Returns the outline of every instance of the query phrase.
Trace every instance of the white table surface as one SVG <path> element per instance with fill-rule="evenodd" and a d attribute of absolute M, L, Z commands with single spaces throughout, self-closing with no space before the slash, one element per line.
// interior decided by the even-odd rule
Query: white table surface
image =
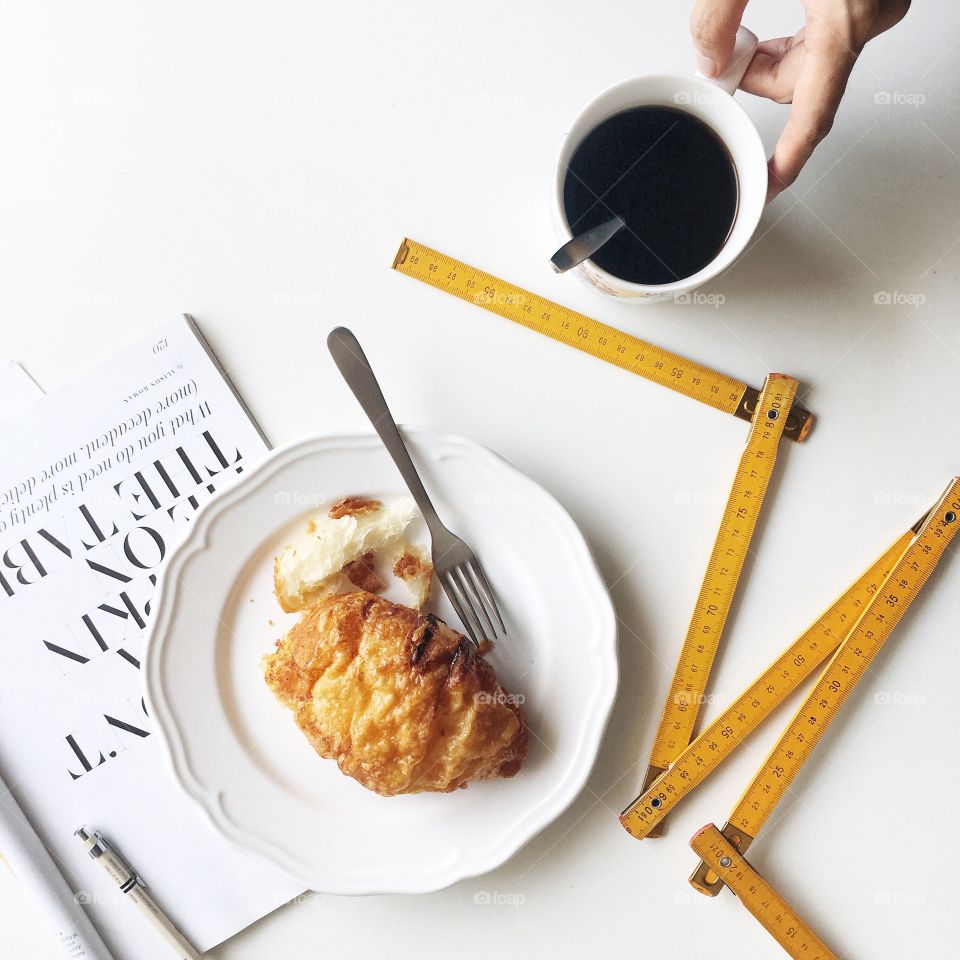
<path fill-rule="evenodd" d="M 389 263 L 404 234 L 756 384 L 772 369 L 797 375 L 819 423 L 806 446 L 788 446 L 711 687 L 718 710 L 933 500 L 960 465 L 960 222 L 960 9 L 944 0 L 916 4 L 904 23 L 867 47 L 831 134 L 793 190 L 767 209 L 753 248 L 704 292 L 723 295 L 722 306 L 620 306 L 549 270 L 551 168 L 565 125 L 599 89 L 634 74 L 688 67 L 687 3 L 488 2 L 480 4 L 373 3 L 335 6 L 316 3 L 4 3 L 0 17 L 2 343 L 49 391 L 176 311 L 193 312 L 274 443 L 311 432 L 363 428 L 364 422 L 323 347 L 329 327 L 348 323 L 361 337 L 399 419 L 477 438 L 512 460 L 564 502 L 592 543 L 621 618 L 622 687 L 589 787 L 568 812 L 499 871 L 427 897 L 315 898 L 287 906 L 211 953 L 217 958 L 253 960 L 312 951 L 345 958 L 455 954 L 464 958 L 662 954 L 771 959 L 782 953 L 730 895 L 708 901 L 685 883 L 694 860 L 685 839 L 705 821 L 722 823 L 787 716 L 775 720 L 672 817 L 666 838 L 638 845 L 620 829 L 615 815 L 635 794 L 746 426 L 391 273 Z M 960 567 L 952 556 L 907 618 L 757 844 L 750 858 L 846 957 L 945 956 L 954 940 L 957 756 L 946 740 L 955 717 Z M 13 882 L 0 872 L 0 955 L 59 958 Z M 754 3 L 745 21 L 764 38 L 799 27 L 799 3 Z M 787 108 L 743 97 L 770 147 Z"/>

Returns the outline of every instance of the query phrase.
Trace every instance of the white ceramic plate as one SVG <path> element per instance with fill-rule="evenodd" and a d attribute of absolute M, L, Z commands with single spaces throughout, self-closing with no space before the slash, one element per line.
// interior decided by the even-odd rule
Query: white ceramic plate
<path fill-rule="evenodd" d="M 346 494 L 390 497 L 404 492 L 398 473 L 375 436 L 340 436 L 311 439 L 278 449 L 197 514 L 183 543 L 169 555 L 160 581 L 144 667 L 148 707 L 175 778 L 206 812 L 216 829 L 242 847 L 262 855 L 311 889 L 340 894 L 432 891 L 500 865 L 573 802 L 591 770 L 617 687 L 616 628 L 612 605 L 586 543 L 568 514 L 552 497 L 501 458 L 471 441 L 408 427 L 403 431 L 440 515 L 479 554 L 500 602 L 510 635 L 489 657 L 507 691 L 524 695 L 533 737 L 524 768 L 513 779 L 476 783 L 452 794 L 379 798 L 340 773 L 334 761 L 320 759 L 264 683 L 258 662 L 296 618 L 282 613 L 272 593 L 272 560 L 309 513 Z M 430 608 L 460 627 L 438 586 Z"/>

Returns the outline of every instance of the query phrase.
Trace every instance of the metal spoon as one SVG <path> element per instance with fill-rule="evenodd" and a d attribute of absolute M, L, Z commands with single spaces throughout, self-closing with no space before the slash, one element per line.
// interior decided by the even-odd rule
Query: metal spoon
<path fill-rule="evenodd" d="M 556 273 L 563 273 L 589 259 L 626 225 L 623 219 L 618 215 L 577 235 L 558 249 L 550 260 Z"/>

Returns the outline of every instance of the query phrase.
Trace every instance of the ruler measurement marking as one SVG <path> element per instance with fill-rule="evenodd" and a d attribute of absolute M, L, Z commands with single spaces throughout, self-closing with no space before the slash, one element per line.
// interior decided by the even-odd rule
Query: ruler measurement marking
<path fill-rule="evenodd" d="M 750 421 L 757 391 L 742 382 L 675 353 L 643 340 L 542 297 L 531 293 L 414 241 L 404 239 L 393 262 L 394 269 L 528 328 L 721 411 Z M 784 433 L 798 443 L 805 438 L 812 423 L 812 415 L 796 407 Z"/>
<path fill-rule="evenodd" d="M 663 769 L 653 788 L 637 800 L 652 799 L 664 786 L 671 793 L 670 777 L 701 782 L 757 725 L 811 674 L 823 668 L 811 692 L 721 834 L 714 826 L 710 844 L 699 843 L 707 829 L 692 840 L 708 876 L 715 870 L 718 890 L 725 882 L 792 957 L 808 960 L 836 960 L 834 955 L 771 886 L 741 856 L 789 786 L 940 559 L 956 530 L 944 531 L 960 510 L 960 481 L 956 481 L 935 510 L 949 497 L 951 509 L 940 526 L 918 525 L 917 536 L 888 575 L 880 574 L 869 583 L 869 598 L 845 595 L 815 623 L 819 631 L 802 635 L 700 737 Z M 541 298 L 515 299 L 516 289 L 480 271 L 472 271 L 462 286 L 452 287 L 464 265 L 445 277 L 448 291 L 508 319 L 742 419 L 757 420 L 759 393 L 750 387 Z M 690 707 L 668 723 L 672 749 L 684 745 L 695 722 L 702 692 L 732 599 L 757 519 L 773 466 L 765 462 L 769 451 L 760 446 L 754 455 L 741 460 L 739 505 L 725 515 L 701 590 L 705 605 L 695 608 L 690 630 L 699 629 L 698 642 L 682 652 L 678 664 L 678 690 L 687 695 Z M 414 260 L 405 271 L 432 285 L 444 256 L 405 240 L 394 265 L 398 270 L 407 259 Z M 793 415 L 794 429 L 775 436 L 773 458 L 781 435 L 802 441 L 812 420 L 798 408 Z M 430 253 L 429 262 L 417 264 L 416 248 Z M 759 440 L 772 440 L 768 422 Z M 724 400 L 723 381 L 732 387 Z M 635 812 L 636 801 L 621 819 Z M 684 796 L 692 787 L 682 783 Z"/>
<path fill-rule="evenodd" d="M 955 478 L 936 505 L 913 529 L 914 535 L 889 575 L 879 585 L 847 631 L 846 635 L 820 674 L 814 687 L 766 759 L 736 806 L 722 834 L 729 838 L 739 838 L 735 844 L 743 851 L 751 844 L 864 674 L 934 570 L 958 531 L 960 510 L 960 478 Z M 702 859 L 689 880 L 702 893 L 713 896 L 723 888 L 724 880 Z"/>
<path fill-rule="evenodd" d="M 808 924 L 764 878 L 755 870 L 730 841 L 711 824 L 699 831 L 691 840 L 691 846 L 709 868 L 719 874 L 748 910 L 794 960 L 839 960 Z"/>
<path fill-rule="evenodd" d="M 690 742 L 713 663 L 715 659 L 750 544 L 776 462 L 779 443 L 798 384 L 796 380 L 782 375 L 771 375 L 760 396 L 757 415 L 739 463 L 684 641 L 657 732 L 649 764 L 652 770 L 663 770 L 669 767 Z"/>
<path fill-rule="evenodd" d="M 827 664 L 814 687 L 735 808 L 729 822 L 755 837 L 865 673 L 869 666 L 924 585 L 956 532 L 956 522 L 946 523 L 941 516 L 945 511 L 944 502 L 955 516 L 960 509 L 960 482 L 955 481 L 889 576 L 860 615 L 847 637 Z"/>
<path fill-rule="evenodd" d="M 620 823 L 634 836 L 642 840 L 677 805 L 698 786 L 765 720 L 807 679 L 825 663 L 846 636 L 844 625 L 882 585 L 913 540 L 913 532 L 908 530 L 788 647 L 681 753 L 668 770 L 623 812 Z"/>

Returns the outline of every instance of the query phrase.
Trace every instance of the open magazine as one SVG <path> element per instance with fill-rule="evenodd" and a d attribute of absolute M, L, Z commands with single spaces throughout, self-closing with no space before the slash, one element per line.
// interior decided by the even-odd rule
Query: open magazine
<path fill-rule="evenodd" d="M 0 421 L 0 735 L 0 777 L 116 958 L 165 960 L 168 950 L 84 852 L 73 832 L 84 823 L 103 830 L 139 870 L 157 902 L 198 949 L 207 950 L 301 892 L 289 880 L 220 839 L 167 773 L 141 694 L 140 666 L 157 569 L 198 508 L 264 453 L 268 446 L 189 317 L 180 317 L 71 384 Z M 6 848 L 3 830 L 22 821 L 0 816 L 0 853 Z M 52 895 L 39 872 L 36 896 Z M 22 852 L 25 846 L 11 835 L 6 843 Z"/>

